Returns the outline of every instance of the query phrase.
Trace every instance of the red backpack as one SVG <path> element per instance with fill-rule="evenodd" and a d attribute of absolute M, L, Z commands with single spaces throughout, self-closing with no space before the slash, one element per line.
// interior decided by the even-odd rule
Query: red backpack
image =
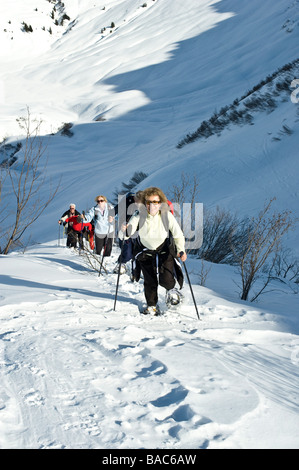
<path fill-rule="evenodd" d="M 171 201 L 167 200 L 167 204 L 169 205 L 171 213 L 174 214 L 174 210 L 173 205 Z"/>

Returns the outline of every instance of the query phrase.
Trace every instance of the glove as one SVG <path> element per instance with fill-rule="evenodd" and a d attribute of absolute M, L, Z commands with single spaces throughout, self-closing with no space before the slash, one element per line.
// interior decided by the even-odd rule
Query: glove
<path fill-rule="evenodd" d="M 83 216 L 82 215 L 78 215 L 77 218 L 77 223 L 79 223 L 83 222 Z"/>

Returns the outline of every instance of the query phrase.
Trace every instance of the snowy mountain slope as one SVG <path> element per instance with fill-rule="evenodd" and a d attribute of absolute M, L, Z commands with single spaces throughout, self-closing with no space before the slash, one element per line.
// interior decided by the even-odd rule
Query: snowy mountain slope
<path fill-rule="evenodd" d="M 187 258 L 201 319 L 199 323 L 187 284 L 184 288 L 185 302 L 180 311 L 157 318 L 140 317 L 137 306 L 143 299 L 143 284 L 131 284 L 122 276 L 116 312 L 112 310 L 116 279 L 114 274 L 101 278 L 84 267 L 80 256 L 57 245 L 58 219 L 72 201 L 83 211 L 92 206 L 96 195 L 104 192 L 110 199 L 123 180 L 127 183 L 137 169 L 149 174 L 141 186 L 156 185 L 166 190 L 180 180 L 181 172 L 197 175 L 203 205 L 226 207 L 243 215 L 256 215 L 267 199 L 276 196 L 276 209 L 291 209 L 298 216 L 298 105 L 285 96 L 271 113 L 255 113 L 253 125 L 231 126 L 218 135 L 177 149 L 178 142 L 224 106 L 230 104 L 275 71 L 297 57 L 299 2 L 290 0 L 241 2 L 234 0 L 150 0 L 145 3 L 133 0 L 64 0 L 64 11 L 60 2 L 41 0 L 14 0 L 0 3 L 0 98 L 0 136 L 15 146 L 21 131 L 16 122 L 29 106 L 32 117 L 42 118 L 45 138 L 48 159 L 47 174 L 53 182 L 62 182 L 56 198 L 29 234 L 37 244 L 26 251 L 0 257 L 0 448 L 263 448 L 298 448 L 298 297 L 278 281 L 270 286 L 273 291 L 261 297 L 258 305 L 239 301 L 235 269 L 225 266 L 212 266 L 205 288 L 199 286 L 200 261 Z M 57 129 L 65 123 L 72 122 L 73 137 L 63 136 Z M 297 250 L 298 230 L 288 236 L 288 245 Z M 33 33 L 21 32 L 22 22 L 32 25 Z M 5 181 L 4 202 L 13 203 Z M 65 12 L 71 19 L 55 25 Z M 119 251 L 114 247 L 111 271 Z M 22 150 L 14 155 L 22 160 Z M 291 129 L 290 136 L 283 126 Z"/>
<path fill-rule="evenodd" d="M 263 305 L 236 304 L 233 285 L 228 280 L 234 275 L 230 268 L 222 266 L 220 271 L 214 267 L 207 284 L 216 287 L 220 275 L 220 295 L 213 289 L 196 285 L 196 265 L 189 261 L 194 291 L 198 303 L 201 321 L 197 320 L 188 285 L 183 288 L 185 302 L 178 310 L 167 312 L 163 317 L 145 317 L 139 314 L 137 302 L 143 300 L 143 283 L 132 284 L 127 275 L 121 276 L 116 311 L 113 311 L 116 275 L 110 274 L 99 277 L 84 267 L 83 257 L 52 242 L 31 248 L 26 254 L 15 253 L 1 258 L 1 304 L 0 313 L 1 329 L 0 448 L 6 448 L 165 449 L 298 448 L 298 335 L 298 319 L 295 324 L 296 296 L 285 295 L 283 305 L 276 304 L 276 313 L 266 308 L 271 296 L 265 296 Z M 113 268 L 118 253 L 116 248 L 108 269 Z"/>
<path fill-rule="evenodd" d="M 41 29 L 48 14 L 49 2 L 26 2 L 26 11 L 16 0 L 8 5 L 2 4 L 4 26 L 15 10 L 15 22 L 10 25 L 16 37 L 8 42 L 8 33 L 0 32 L 7 39 L 1 53 L 3 66 L 0 73 L 4 100 L 0 116 L 2 135 L 8 136 L 20 132 L 15 119 L 24 113 L 27 104 L 33 116 L 40 116 L 43 120 L 43 132 L 54 132 L 65 122 L 73 122 L 74 137 L 70 139 L 57 135 L 48 140 L 49 174 L 56 180 L 62 175 L 61 192 L 35 230 L 35 240 L 50 240 L 56 235 L 54 227 L 50 229 L 45 222 L 47 216 L 55 218 L 69 200 L 75 200 L 82 210 L 88 208 L 99 189 L 109 197 L 122 181 L 128 181 L 136 169 L 149 173 L 149 178 L 143 183 L 160 185 L 165 189 L 180 178 L 181 171 L 196 173 L 200 182 L 202 202 L 207 205 L 226 205 L 245 214 L 257 214 L 266 198 L 277 197 L 279 208 L 291 208 L 297 215 L 297 175 L 298 105 L 289 100 L 281 104 L 275 112 L 260 117 L 253 127 L 234 128 L 220 137 L 204 143 L 195 143 L 189 148 L 177 150 L 176 145 L 185 134 L 197 128 L 203 119 L 209 119 L 215 110 L 231 103 L 278 68 L 296 58 L 298 2 L 262 2 L 211 1 L 187 2 L 160 0 L 147 2 L 147 8 L 137 1 L 64 2 L 65 11 L 71 19 L 62 26 L 54 26 L 52 35 Z M 31 4 L 33 14 L 38 15 L 33 33 L 21 33 L 17 26 L 23 21 L 34 22 L 28 13 Z M 294 134 L 274 144 L 271 139 L 280 132 L 286 121 L 292 129 Z M 297 232 L 289 242 L 295 249 Z M 35 57 L 26 54 L 33 49 Z"/>
<path fill-rule="evenodd" d="M 205 14 L 206 19 L 194 25 L 190 24 L 189 19 L 194 12 L 194 5 L 190 2 L 173 2 L 149 1 L 147 8 L 142 8 L 139 1 L 130 1 L 98 2 L 95 7 L 94 1 L 76 2 L 65 2 L 65 10 L 71 12 L 74 26 L 57 40 L 48 52 L 30 62 L 26 56 L 23 59 L 24 74 L 15 78 L 8 70 L 8 77 L 4 77 L 4 87 L 7 92 L 18 82 L 22 95 L 22 101 L 26 102 L 24 91 L 27 87 L 32 90 L 35 97 L 29 96 L 32 106 L 41 109 L 34 109 L 35 114 L 41 112 L 48 124 L 48 129 L 52 131 L 56 122 L 49 122 L 46 112 L 52 110 L 45 104 L 39 104 L 45 91 L 44 85 L 48 85 L 47 101 L 51 103 L 60 102 L 65 103 L 65 121 L 67 117 L 78 120 L 86 119 L 91 120 L 95 118 L 94 111 L 99 107 L 106 111 L 115 107 L 120 108 L 118 112 L 110 111 L 106 117 L 113 117 L 144 104 L 143 93 L 134 89 L 134 94 L 125 92 L 116 97 L 113 88 L 105 84 L 106 79 L 117 74 L 143 68 L 166 60 L 175 47 L 175 42 L 185 39 L 207 29 L 224 16 L 214 12 L 207 1 L 201 2 L 196 6 L 196 14 L 199 18 Z M 18 68 L 21 59 L 17 56 Z M 42 25 L 44 19 L 44 15 L 40 20 Z M 116 28 L 110 27 L 113 22 Z M 132 107 L 131 100 L 135 100 Z M 11 82 L 14 78 L 17 82 Z M 36 94 L 39 89 L 40 94 Z"/>

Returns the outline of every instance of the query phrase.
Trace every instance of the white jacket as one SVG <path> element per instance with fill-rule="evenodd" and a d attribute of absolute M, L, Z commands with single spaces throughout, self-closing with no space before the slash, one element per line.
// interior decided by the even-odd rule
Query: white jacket
<path fill-rule="evenodd" d="M 111 210 L 111 206 L 107 203 L 105 206 L 105 209 L 103 215 L 98 206 L 93 206 L 85 216 L 85 218 L 87 222 L 91 222 L 93 220 L 95 224 L 95 233 L 96 235 L 100 235 L 107 234 L 113 232 L 114 228 L 114 222 L 110 223 L 108 219 L 109 217 L 109 211 Z"/>
<path fill-rule="evenodd" d="M 157 249 L 165 240 L 168 237 L 169 233 L 165 227 L 160 212 L 153 216 L 148 214 L 143 225 L 139 228 L 138 232 L 142 245 L 151 250 Z M 173 237 L 178 253 L 182 251 L 185 252 L 185 237 L 177 221 L 171 212 L 167 212 L 169 226 L 169 230 Z M 139 224 L 140 217 L 138 213 L 135 213 L 128 222 L 131 227 L 131 237 L 134 238 Z"/>

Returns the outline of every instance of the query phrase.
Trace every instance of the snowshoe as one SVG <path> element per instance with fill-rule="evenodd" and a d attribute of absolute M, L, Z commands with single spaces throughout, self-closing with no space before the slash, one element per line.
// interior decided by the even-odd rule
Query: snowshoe
<path fill-rule="evenodd" d="M 181 303 L 182 298 L 182 294 L 175 288 L 172 289 L 166 292 L 166 305 L 169 306 L 175 306 Z"/>

